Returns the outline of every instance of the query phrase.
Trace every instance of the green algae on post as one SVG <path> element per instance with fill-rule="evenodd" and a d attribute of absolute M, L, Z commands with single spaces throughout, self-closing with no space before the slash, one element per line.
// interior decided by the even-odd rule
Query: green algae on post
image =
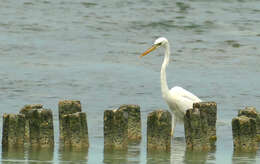
<path fill-rule="evenodd" d="M 148 152 L 155 151 L 170 151 L 171 143 L 171 134 L 172 118 L 171 113 L 168 111 L 161 110 L 157 110 L 148 114 L 147 123 L 147 150 Z"/>

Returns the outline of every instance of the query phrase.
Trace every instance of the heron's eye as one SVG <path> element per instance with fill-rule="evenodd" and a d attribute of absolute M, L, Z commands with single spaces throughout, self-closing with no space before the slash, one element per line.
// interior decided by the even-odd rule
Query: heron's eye
<path fill-rule="evenodd" d="M 162 44 L 162 42 L 158 43 L 158 46 L 161 46 Z"/>

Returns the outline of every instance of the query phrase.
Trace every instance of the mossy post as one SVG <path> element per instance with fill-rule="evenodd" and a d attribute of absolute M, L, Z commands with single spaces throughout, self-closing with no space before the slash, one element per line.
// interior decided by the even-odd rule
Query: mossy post
<path fill-rule="evenodd" d="M 23 147 L 24 145 L 25 126 L 25 116 L 21 114 L 4 114 L 3 117 L 3 127 L 2 140 L 2 144 L 3 148 L 14 147 Z"/>
<path fill-rule="evenodd" d="M 256 108 L 254 107 L 246 107 L 245 109 L 241 110 L 239 110 L 238 115 L 238 116 L 242 116 L 243 115 L 253 119 L 255 119 L 256 123 L 256 135 L 257 141 L 260 141 L 260 113 L 256 111 Z"/>
<path fill-rule="evenodd" d="M 170 151 L 171 143 L 171 132 L 172 120 L 172 116 L 170 112 L 168 111 L 161 110 L 157 110 L 148 114 L 147 123 L 147 150 L 148 152 L 157 151 Z"/>
<path fill-rule="evenodd" d="M 187 150 L 203 151 L 207 151 L 210 150 L 209 133 L 208 129 L 209 129 L 208 123 L 206 117 L 201 117 L 201 112 L 198 108 L 194 108 L 192 109 L 188 109 L 185 114 L 184 119 L 185 134 L 186 146 Z"/>
<path fill-rule="evenodd" d="M 54 135 L 53 122 L 53 118 L 52 111 L 47 109 L 34 109 L 30 111 L 28 115 L 30 122 L 29 120 L 30 135 L 30 139 L 29 139 L 31 146 L 47 147 L 51 147 L 54 146 Z"/>
<path fill-rule="evenodd" d="M 141 139 L 141 120 L 140 107 L 139 105 L 135 105 L 129 104 L 128 105 L 124 104 L 119 107 L 119 110 L 122 110 L 128 113 L 128 141 L 130 141 L 139 142 Z"/>
<path fill-rule="evenodd" d="M 193 108 L 198 108 L 201 114 L 201 119 L 206 119 L 208 127 L 207 128 L 207 132 L 209 139 L 211 147 L 211 149 L 214 149 L 215 147 L 215 143 L 217 139 L 216 133 L 216 129 L 217 111 L 217 104 L 214 102 L 198 102 L 200 103 L 195 103 L 193 104 Z"/>
<path fill-rule="evenodd" d="M 122 150 L 127 149 L 128 139 L 128 112 L 127 112 L 123 110 L 105 110 L 104 115 L 104 147 L 105 149 L 109 149 Z"/>
<path fill-rule="evenodd" d="M 66 114 L 61 116 L 62 122 L 62 127 L 66 129 L 67 130 L 63 130 L 63 146 L 68 147 L 75 149 L 79 149 L 88 148 L 89 144 L 88 135 L 88 129 L 87 124 L 86 113 L 82 112 L 75 112 L 77 113 L 70 114 Z"/>
<path fill-rule="evenodd" d="M 60 138 L 61 142 L 63 142 L 65 133 L 67 134 L 69 132 L 66 132 L 66 127 L 63 126 L 67 124 L 64 124 L 63 121 L 63 116 L 68 114 L 72 114 L 77 112 L 81 112 L 82 110 L 80 101 L 76 100 L 61 100 L 63 101 L 59 101 L 58 107 L 59 111 L 59 124 Z"/>
<path fill-rule="evenodd" d="M 29 128 L 29 119 L 28 115 L 31 110 L 35 109 L 39 109 L 43 108 L 43 105 L 41 104 L 29 104 L 31 105 L 26 105 L 21 109 L 19 113 L 22 114 L 26 115 L 25 116 L 26 121 L 25 124 L 25 141 L 29 141 L 29 133 L 30 135 Z"/>
<path fill-rule="evenodd" d="M 238 152 L 242 151 L 243 152 L 254 152 L 257 150 L 256 127 L 256 120 L 242 115 L 243 116 L 236 117 L 232 119 L 232 127 L 233 139 L 234 151 Z"/>

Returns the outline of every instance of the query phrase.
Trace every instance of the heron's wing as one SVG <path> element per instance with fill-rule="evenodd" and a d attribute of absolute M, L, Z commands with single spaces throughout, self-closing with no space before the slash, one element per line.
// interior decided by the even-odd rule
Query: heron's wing
<path fill-rule="evenodd" d="M 201 100 L 196 96 L 190 92 L 186 90 L 181 87 L 176 86 L 174 87 L 170 90 L 170 93 L 175 95 L 178 96 L 182 97 L 193 102 L 201 102 Z"/>

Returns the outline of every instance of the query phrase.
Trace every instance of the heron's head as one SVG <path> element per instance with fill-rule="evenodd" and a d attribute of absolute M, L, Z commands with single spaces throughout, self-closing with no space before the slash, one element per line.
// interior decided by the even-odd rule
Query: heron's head
<path fill-rule="evenodd" d="M 168 40 L 166 38 L 162 37 L 159 38 L 155 40 L 153 45 L 151 46 L 153 47 L 151 47 L 142 54 L 139 56 L 142 57 L 148 54 L 154 50 L 162 46 L 164 46 L 164 47 L 168 44 Z"/>

